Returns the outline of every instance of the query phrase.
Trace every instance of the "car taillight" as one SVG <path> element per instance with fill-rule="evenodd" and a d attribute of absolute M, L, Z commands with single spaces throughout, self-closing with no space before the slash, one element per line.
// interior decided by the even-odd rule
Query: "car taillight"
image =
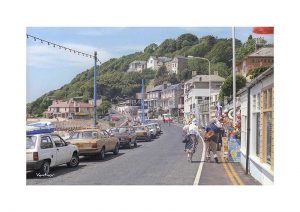
<path fill-rule="evenodd" d="M 92 143 L 92 148 L 97 148 L 97 144 L 95 142 L 93 145 Z"/>
<path fill-rule="evenodd" d="M 39 160 L 38 153 L 39 152 L 33 152 L 33 159 L 34 161 L 38 161 Z"/>

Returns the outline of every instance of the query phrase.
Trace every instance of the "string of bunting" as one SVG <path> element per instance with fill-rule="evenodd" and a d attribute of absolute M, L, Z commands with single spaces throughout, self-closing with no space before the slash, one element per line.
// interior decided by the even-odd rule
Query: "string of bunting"
<path fill-rule="evenodd" d="M 27 39 L 31 38 L 35 41 L 40 41 L 42 45 L 43 44 L 48 44 L 48 46 L 51 46 L 55 48 L 58 47 L 60 49 L 64 49 L 65 51 L 69 51 L 82 56 L 89 57 L 95 59 L 95 56 L 82 52 L 66 47 L 49 41 L 45 40 L 42 39 L 28 34 L 26 34 L 27 38 Z M 99 59 L 97 57 L 97 61 L 101 63 Z"/>

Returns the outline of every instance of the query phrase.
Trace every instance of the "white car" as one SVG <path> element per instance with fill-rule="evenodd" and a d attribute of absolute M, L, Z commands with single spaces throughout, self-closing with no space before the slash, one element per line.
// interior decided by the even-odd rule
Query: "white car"
<path fill-rule="evenodd" d="M 26 170 L 29 171 L 33 170 L 37 172 L 42 175 L 48 175 L 50 171 L 50 167 L 59 166 L 57 165 L 65 164 L 69 167 L 77 167 L 79 163 L 79 152 L 77 147 L 64 141 L 59 135 L 51 133 L 45 134 L 35 134 L 26 136 Z"/>
<path fill-rule="evenodd" d="M 151 136 L 151 138 L 156 138 L 158 134 L 157 128 L 155 124 L 148 124 L 144 126 L 147 126 L 149 128 Z"/>

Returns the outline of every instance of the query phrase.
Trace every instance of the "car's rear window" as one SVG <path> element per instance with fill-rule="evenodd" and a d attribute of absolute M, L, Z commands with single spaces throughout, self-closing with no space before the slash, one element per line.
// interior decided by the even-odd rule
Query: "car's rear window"
<path fill-rule="evenodd" d="M 36 145 L 36 143 L 37 137 L 35 136 L 26 136 L 26 149 L 34 149 Z"/>
<path fill-rule="evenodd" d="M 74 132 L 70 137 L 71 140 L 78 139 L 93 138 L 97 138 L 98 134 L 98 132 L 96 131 L 84 131 L 80 132 Z"/>
<path fill-rule="evenodd" d="M 97 138 L 97 134 L 99 134 L 95 131 L 84 131 L 86 132 L 82 132 L 82 137 L 85 138 Z"/>

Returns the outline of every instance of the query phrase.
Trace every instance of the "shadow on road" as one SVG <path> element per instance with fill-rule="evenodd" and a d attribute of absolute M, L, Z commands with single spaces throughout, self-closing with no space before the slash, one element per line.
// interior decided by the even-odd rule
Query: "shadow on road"
<path fill-rule="evenodd" d="M 80 162 L 99 162 L 99 163 L 111 160 L 118 157 L 122 156 L 122 155 L 126 153 L 120 153 L 117 155 L 106 153 L 105 156 L 104 160 L 100 160 L 95 157 L 96 156 L 84 156 L 80 157 Z"/>
<path fill-rule="evenodd" d="M 38 172 L 31 171 L 26 173 L 26 178 L 29 179 L 35 179 L 50 178 L 54 178 L 71 172 L 76 171 L 86 166 L 86 165 L 79 164 L 78 167 L 74 168 L 69 168 L 65 165 L 61 165 L 56 167 L 54 167 L 50 169 L 50 173 L 47 176 L 39 174 Z"/>

